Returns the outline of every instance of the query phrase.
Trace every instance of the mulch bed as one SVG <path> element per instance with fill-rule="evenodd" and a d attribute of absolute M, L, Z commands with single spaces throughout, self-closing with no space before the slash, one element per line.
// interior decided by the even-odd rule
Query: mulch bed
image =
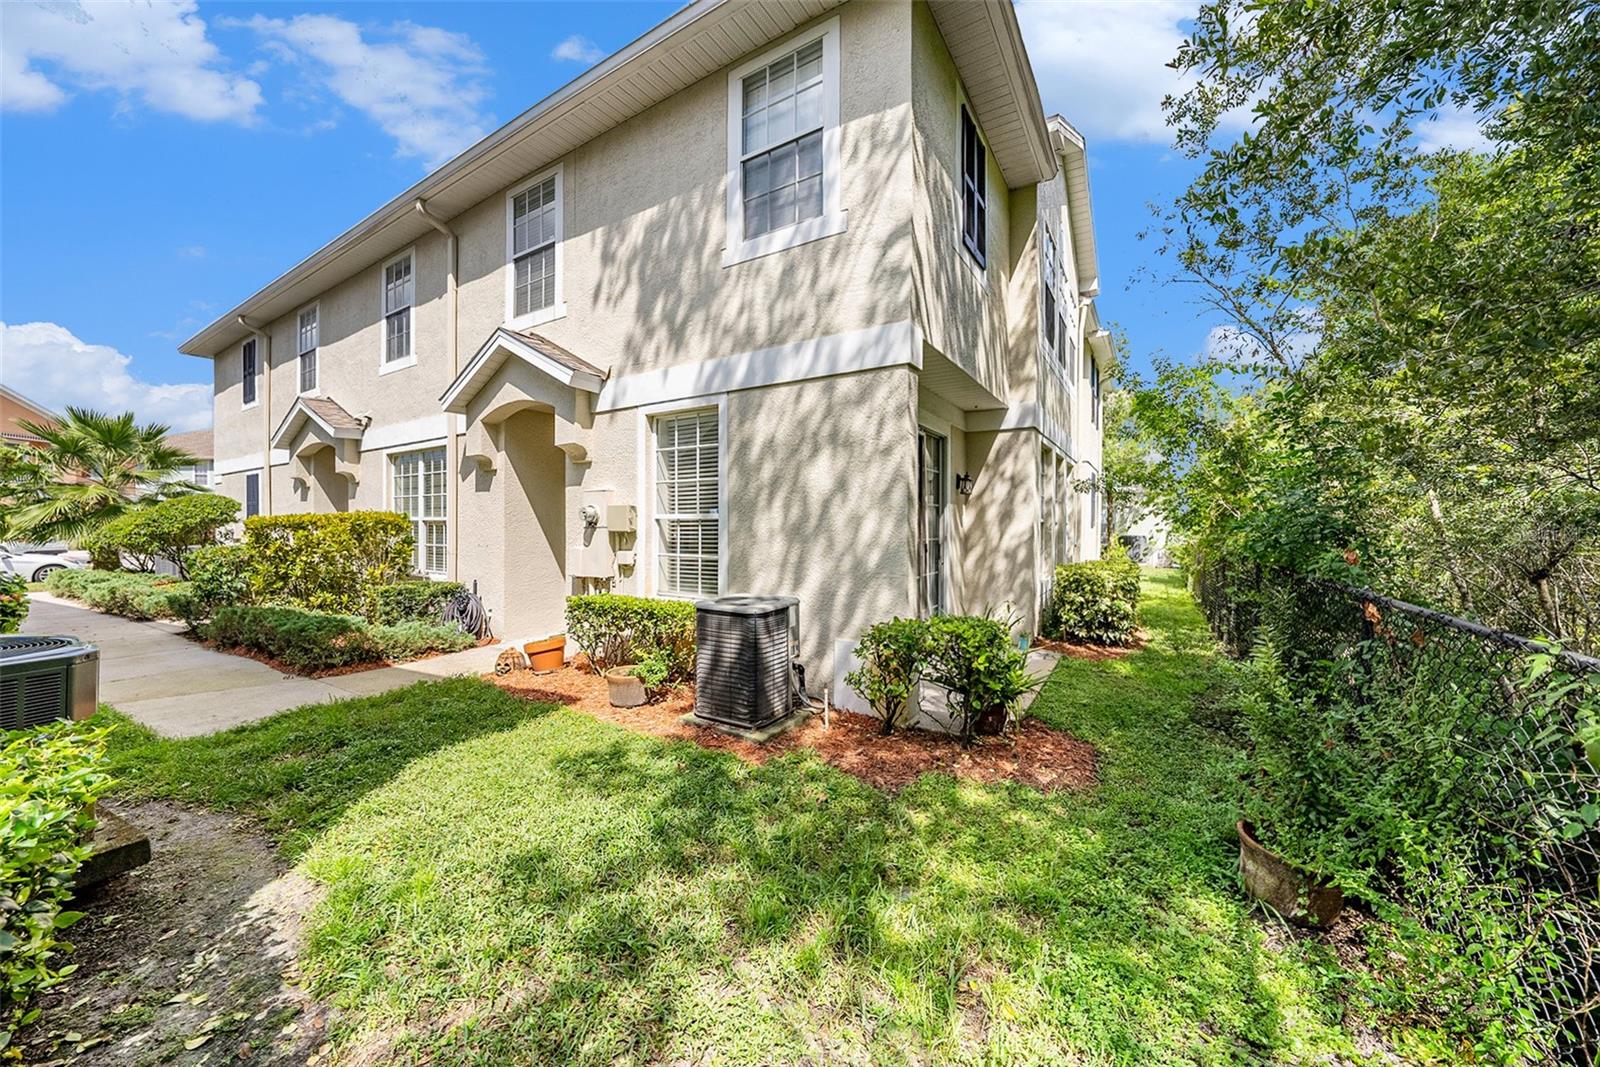
<path fill-rule="evenodd" d="M 1131 643 L 1125 646 L 1118 646 L 1087 643 L 1080 643 L 1036 637 L 1031 640 L 1031 647 L 1074 658 L 1097 661 L 1124 658 L 1145 648 L 1149 637 L 1146 631 L 1138 630 Z"/>
<path fill-rule="evenodd" d="M 241 646 L 236 647 L 226 646 L 192 633 L 185 635 L 208 649 L 226 654 L 252 659 L 268 666 L 287 676 L 302 677 L 316 679 L 354 674 L 390 667 L 415 663 L 452 653 L 433 651 L 404 660 L 378 660 L 307 672 L 296 670 L 278 659 L 252 649 Z M 472 648 L 477 648 L 500 643 L 496 637 L 480 639 Z"/>
<path fill-rule="evenodd" d="M 693 741 L 705 748 L 729 752 L 755 765 L 797 749 L 810 749 L 818 758 L 878 788 L 897 792 L 925 773 L 938 772 L 984 785 L 1009 780 L 1047 792 L 1091 787 L 1097 782 L 1095 746 L 1031 718 L 1001 737 L 978 738 L 970 748 L 963 749 L 956 737 L 915 729 L 884 736 L 877 718 L 834 709 L 826 727 L 819 711 L 797 727 L 764 744 L 753 743 L 712 728 L 679 721 L 695 704 L 692 684 L 672 690 L 656 703 L 630 709 L 611 707 L 604 678 L 570 666 L 542 675 L 524 669 L 486 678 L 523 699 L 561 703 L 599 719 L 653 736 Z"/>

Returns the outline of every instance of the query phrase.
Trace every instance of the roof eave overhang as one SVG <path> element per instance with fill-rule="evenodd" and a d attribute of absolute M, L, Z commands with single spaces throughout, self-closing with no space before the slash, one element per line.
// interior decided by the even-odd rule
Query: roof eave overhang
<path fill-rule="evenodd" d="M 511 330 L 502 327 L 495 330 L 440 398 L 441 408 L 447 413 L 464 415 L 472 400 L 502 366 L 509 356 L 515 355 L 562 385 L 597 395 L 605 381 L 602 376 L 567 366 L 540 351 L 533 342 Z"/>
<path fill-rule="evenodd" d="M 1066 185 L 1069 222 L 1071 227 L 1075 264 L 1079 280 L 1080 294 L 1089 298 L 1099 294 L 1100 284 L 1088 171 L 1086 143 L 1082 135 L 1058 114 L 1049 120 L 1052 142 L 1061 160 L 1063 177 Z"/>

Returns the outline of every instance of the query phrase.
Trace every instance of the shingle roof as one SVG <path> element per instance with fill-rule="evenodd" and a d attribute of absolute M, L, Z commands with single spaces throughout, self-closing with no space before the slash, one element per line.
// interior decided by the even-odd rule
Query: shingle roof
<path fill-rule="evenodd" d="M 519 334 L 526 338 L 543 354 L 571 369 L 591 373 L 604 378 L 606 372 L 540 334 L 524 330 Z"/>
<path fill-rule="evenodd" d="M 349 413 L 333 399 L 324 397 L 302 397 L 299 401 L 333 429 L 364 430 L 366 422 Z"/>
<path fill-rule="evenodd" d="M 197 430 L 167 435 L 164 440 L 167 445 L 181 450 L 197 459 L 214 459 L 213 430 L 209 429 Z"/>

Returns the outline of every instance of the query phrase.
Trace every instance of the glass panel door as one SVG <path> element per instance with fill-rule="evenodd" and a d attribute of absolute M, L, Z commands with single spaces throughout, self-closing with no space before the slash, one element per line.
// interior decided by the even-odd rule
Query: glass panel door
<path fill-rule="evenodd" d="M 943 613 L 948 609 L 946 592 L 944 531 L 947 500 L 946 478 L 947 464 L 947 440 L 941 436 L 924 430 L 919 432 L 918 462 L 920 559 L 919 564 L 921 611 L 924 617 Z"/>

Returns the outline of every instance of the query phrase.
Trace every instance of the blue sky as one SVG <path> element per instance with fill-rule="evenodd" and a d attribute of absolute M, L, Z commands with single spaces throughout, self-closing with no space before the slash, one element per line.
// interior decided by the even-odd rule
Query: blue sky
<path fill-rule="evenodd" d="M 73 403 L 134 411 L 185 429 L 210 422 L 209 367 L 175 351 L 178 342 L 454 154 L 667 16 L 677 3 L 149 3 L 108 3 L 0 3 L 0 354 L 6 383 L 51 406 Z M 1101 314 L 1127 334 L 1129 363 L 1144 368 L 1153 350 L 1183 356 L 1202 349 L 1209 327 L 1179 293 L 1139 274 L 1162 266 L 1137 233 L 1149 224 L 1151 202 L 1169 202 L 1191 174 L 1192 164 L 1170 152 L 1158 105 L 1176 78 L 1166 67 L 1194 5 L 1183 0 L 1024 2 L 1018 10 L 1047 111 L 1059 111 L 1088 135 L 1102 279 Z"/>

